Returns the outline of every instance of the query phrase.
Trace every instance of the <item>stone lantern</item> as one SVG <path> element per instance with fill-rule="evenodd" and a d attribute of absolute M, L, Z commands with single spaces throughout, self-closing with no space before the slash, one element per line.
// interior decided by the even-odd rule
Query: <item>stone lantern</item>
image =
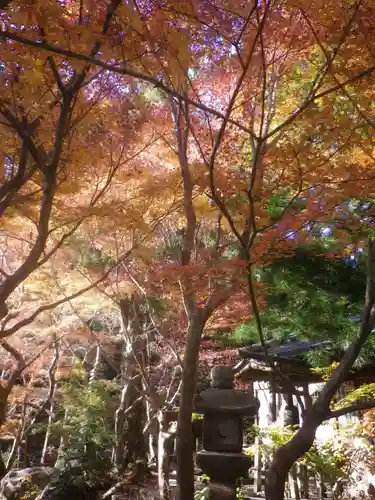
<path fill-rule="evenodd" d="M 203 451 L 197 452 L 197 463 L 210 479 L 210 500 L 234 500 L 236 496 L 236 484 L 238 478 L 247 477 L 253 458 L 242 454 L 243 440 L 243 424 L 242 420 L 244 416 L 253 416 L 257 413 L 259 406 L 259 401 L 250 393 L 233 389 L 233 370 L 229 367 L 222 366 L 211 369 L 211 388 L 204 391 L 195 398 L 195 409 L 204 414 L 203 425 Z"/>

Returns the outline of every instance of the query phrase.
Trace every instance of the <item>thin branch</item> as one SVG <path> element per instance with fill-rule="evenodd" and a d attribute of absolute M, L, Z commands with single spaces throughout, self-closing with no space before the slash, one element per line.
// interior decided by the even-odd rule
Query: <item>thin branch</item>
<path fill-rule="evenodd" d="M 37 226 L 37 237 L 29 253 L 24 261 L 14 273 L 0 285 L 0 302 L 1 306 L 0 316 L 4 317 L 7 313 L 6 301 L 13 292 L 38 266 L 38 261 L 45 250 L 49 235 L 49 225 L 57 188 L 57 174 L 64 143 L 68 130 L 68 125 L 71 120 L 72 111 L 76 103 L 75 99 L 84 81 L 88 68 L 85 68 L 80 74 L 74 73 L 62 93 L 62 103 L 56 127 L 53 148 L 48 156 L 44 153 L 41 157 L 40 146 L 38 149 L 30 134 L 30 128 L 25 120 L 21 121 L 6 107 L 0 102 L 0 112 L 14 127 L 33 157 L 38 167 L 44 174 L 43 185 L 43 194 L 40 205 Z M 121 0 L 112 0 L 107 9 L 107 15 L 104 22 L 102 31 L 104 34 L 108 31 L 110 23 Z M 90 53 L 94 58 L 100 48 L 101 42 L 96 40 Z M 55 74 L 58 84 L 59 76 Z M 52 60 L 52 67 L 56 69 Z"/>
<path fill-rule="evenodd" d="M 270 4 L 271 3 L 267 2 L 264 14 L 259 24 L 256 35 L 251 45 L 248 57 L 242 69 L 241 75 L 238 79 L 234 90 L 231 97 L 222 123 L 216 138 L 209 162 L 206 163 L 209 171 L 209 181 L 212 197 L 219 209 L 225 217 L 229 224 L 234 234 L 243 248 L 247 247 L 246 237 L 244 238 L 236 227 L 234 221 L 227 208 L 221 196 L 217 191 L 215 183 L 215 163 L 218 152 L 223 140 L 224 134 L 226 130 L 233 107 L 242 87 L 244 81 L 250 66 L 255 48 L 258 41 L 261 37 L 264 29 L 269 10 Z M 261 138 L 258 138 L 257 145 L 257 151 L 260 152 L 262 143 Z M 250 136 L 253 137 L 253 133 L 251 132 Z M 243 234 L 247 234 L 245 230 Z"/>
<path fill-rule="evenodd" d="M 48 56 L 47 60 L 49 63 L 55 79 L 62 96 L 63 95 L 64 96 L 66 92 L 66 89 L 62 81 L 55 62 L 52 56 Z"/>
<path fill-rule="evenodd" d="M 35 159 L 44 174 L 43 185 L 43 194 L 39 210 L 39 215 L 37 225 L 37 236 L 32 248 L 22 264 L 19 267 L 0 287 L 0 301 L 4 303 L 17 286 L 26 279 L 34 269 L 38 267 L 38 261 L 45 249 L 48 238 L 50 218 L 52 211 L 57 186 L 56 181 L 56 175 L 64 140 L 73 95 L 70 94 L 64 98 L 56 130 L 55 140 L 50 162 L 41 162 L 39 155 Z M 30 138 L 26 136 L 34 148 L 36 149 L 34 143 Z"/>
<path fill-rule="evenodd" d="M 33 322 L 41 313 L 54 309 L 59 306 L 80 296 L 94 288 L 104 281 L 117 266 L 126 259 L 128 258 L 131 253 L 138 245 L 135 245 L 130 249 L 122 256 L 99 278 L 80 290 L 68 296 L 66 296 L 54 302 L 41 306 L 35 310 L 32 314 L 20 321 L 11 327 L 7 329 L 0 331 L 0 338 L 5 338 L 17 332 L 21 328 Z"/>
<path fill-rule="evenodd" d="M 74 52 L 67 50 L 55 45 L 40 41 L 35 41 L 28 39 L 7 31 L 0 31 L 0 38 L 16 41 L 29 46 L 61 55 L 77 60 L 84 61 L 107 70 L 111 72 L 132 77 L 150 83 L 160 90 L 164 91 L 166 94 L 179 99 L 220 119 L 224 119 L 225 115 L 214 109 L 201 103 L 195 101 L 184 94 L 179 92 L 174 89 L 167 86 L 155 77 L 145 74 L 139 72 L 127 67 L 120 67 L 117 65 L 112 65 L 104 62 L 97 58 Z M 253 131 L 236 120 L 228 118 L 227 121 L 242 130 L 253 136 Z M 375 71 L 374 65 L 373 71 Z"/>
<path fill-rule="evenodd" d="M 364 401 L 359 401 L 351 405 L 337 410 L 333 410 L 328 413 L 326 420 L 333 418 L 337 418 L 344 415 L 358 411 L 368 410 L 371 409 L 375 408 L 375 400 L 366 400 Z"/>
<path fill-rule="evenodd" d="M 370 126 L 375 129 L 375 122 L 368 117 L 363 111 L 347 90 L 343 86 L 340 90 L 348 99 L 353 105 L 359 114 L 366 122 Z M 327 50 L 324 46 L 317 33 L 312 23 L 306 14 L 304 10 L 302 10 L 302 15 L 310 28 L 313 34 L 313 35 L 326 58 L 328 58 L 328 54 Z M 333 75 L 333 79 L 337 85 L 341 85 L 336 75 Z"/>
<path fill-rule="evenodd" d="M 37 420 L 43 413 L 52 402 L 55 393 L 56 385 L 56 371 L 59 360 L 59 354 L 60 356 L 59 347 L 59 343 L 56 337 L 53 342 L 54 346 L 54 353 L 51 364 L 48 369 L 48 373 L 49 387 L 47 396 L 44 402 L 40 406 L 31 421 L 25 429 L 24 434 L 25 436 L 30 431 Z"/>
<path fill-rule="evenodd" d="M 24 358 L 20 351 L 10 344 L 3 338 L 0 342 L 0 346 L 10 354 L 16 361 L 16 367 L 13 371 L 8 381 L 8 388 L 12 388 L 16 381 L 19 377 L 26 367 L 26 363 Z"/>
<path fill-rule="evenodd" d="M 155 77 L 139 72 L 127 67 L 121 67 L 116 64 L 108 64 L 96 58 L 65 49 L 57 45 L 53 45 L 46 42 L 31 40 L 5 30 L 0 32 L 0 38 L 11 40 L 36 48 L 58 54 L 72 59 L 84 61 L 108 71 L 123 75 L 132 77 L 151 84 L 168 95 L 178 98 L 220 119 L 224 119 L 225 115 L 214 109 L 201 103 L 195 101 L 187 96 L 164 84 Z M 309 102 L 304 101 L 300 107 L 289 117 L 288 122 L 285 122 L 273 130 L 268 134 L 268 138 L 274 135 L 280 130 L 290 123 L 303 111 L 307 109 L 308 105 L 312 102 L 346 87 L 359 80 L 370 75 L 375 72 L 375 65 L 373 65 L 340 83 L 312 96 Z M 235 120 L 229 118 L 228 122 L 256 138 L 252 129 Z"/>
<path fill-rule="evenodd" d="M 0 187 L 0 216 L 4 215 L 4 212 L 9 206 L 14 196 L 27 181 L 35 171 L 35 169 L 30 169 L 30 171 L 27 175 L 26 171 L 28 152 L 25 142 L 23 141 L 22 143 L 17 171 L 15 175 L 8 181 L 3 183 Z M 11 160 L 13 164 L 15 163 Z"/>
<path fill-rule="evenodd" d="M 311 85 L 311 89 L 306 97 L 290 116 L 268 133 L 267 139 L 273 136 L 296 120 L 296 118 L 310 106 L 312 102 L 316 101 L 322 97 L 342 88 L 373 72 L 375 70 L 375 66 L 371 67 L 355 76 L 347 80 L 341 84 L 326 90 L 318 94 L 318 90 L 322 87 L 326 76 L 332 67 L 334 61 L 338 54 L 341 47 L 350 33 L 350 30 L 360 7 L 361 1 L 355 3 L 355 7 L 351 16 L 343 31 L 339 41 L 332 54 L 326 60 L 324 64 L 317 73 Z"/>
<path fill-rule="evenodd" d="M 33 140 L 33 133 L 35 129 L 35 126 L 31 127 L 29 123 L 24 120 L 19 120 L 18 118 L 8 107 L 4 106 L 4 102 L 0 102 L 0 112 L 8 122 L 11 126 L 17 133 L 24 143 L 27 149 L 30 153 L 39 169 L 43 171 L 46 161 L 47 157 L 46 153 L 41 146 L 37 147 L 36 146 Z"/>

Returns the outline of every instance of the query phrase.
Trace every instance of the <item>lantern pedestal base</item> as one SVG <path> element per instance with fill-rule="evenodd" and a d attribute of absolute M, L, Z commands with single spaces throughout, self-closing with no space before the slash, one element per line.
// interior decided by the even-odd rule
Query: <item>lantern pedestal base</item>
<path fill-rule="evenodd" d="M 236 498 L 236 482 L 239 477 L 248 477 L 248 471 L 252 464 L 252 458 L 241 453 L 220 452 L 206 451 L 197 452 L 197 463 L 204 473 L 210 477 L 210 482 L 209 486 L 210 492 L 210 499 L 215 500 L 231 500 Z"/>

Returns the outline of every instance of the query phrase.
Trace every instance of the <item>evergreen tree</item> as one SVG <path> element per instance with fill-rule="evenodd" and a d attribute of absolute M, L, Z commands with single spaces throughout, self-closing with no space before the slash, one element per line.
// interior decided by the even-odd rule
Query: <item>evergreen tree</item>
<path fill-rule="evenodd" d="M 365 256 L 360 249 L 345 258 L 333 258 L 329 257 L 322 244 L 318 243 L 313 246 L 300 246 L 293 255 L 275 260 L 269 267 L 258 270 L 257 277 L 266 287 L 266 295 L 267 307 L 260 313 L 264 333 L 267 340 L 285 341 L 292 332 L 300 340 L 332 340 L 332 347 L 310 350 L 306 356 L 312 365 L 325 364 L 337 351 L 344 350 L 350 343 L 357 331 L 362 308 L 365 283 Z M 251 320 L 237 328 L 235 332 L 236 339 L 241 341 L 258 342 L 255 321 Z M 375 344 L 369 340 L 357 362 L 362 364 L 375 350 Z"/>

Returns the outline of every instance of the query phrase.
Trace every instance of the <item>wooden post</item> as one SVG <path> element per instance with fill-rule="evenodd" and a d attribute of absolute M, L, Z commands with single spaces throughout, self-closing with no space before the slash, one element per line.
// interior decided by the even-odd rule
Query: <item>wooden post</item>
<path fill-rule="evenodd" d="M 326 490 L 323 479 L 320 475 L 319 477 L 318 484 L 318 494 L 320 499 L 322 500 L 327 497 L 324 495 L 326 494 Z"/>
<path fill-rule="evenodd" d="M 311 396 L 309 392 L 309 388 L 308 384 L 305 384 L 303 387 L 303 394 L 305 406 L 306 411 L 307 410 L 311 409 L 312 405 L 312 400 Z"/>
<path fill-rule="evenodd" d="M 306 465 L 302 464 L 299 464 L 298 467 L 299 471 L 298 472 L 298 484 L 301 498 L 308 499 L 309 499 L 309 488 L 308 471 Z"/>
<path fill-rule="evenodd" d="M 261 492 L 262 484 L 261 472 L 262 460 L 260 448 L 260 440 L 258 435 L 255 439 L 255 444 L 254 465 L 254 488 L 256 493 L 260 493 Z"/>
<path fill-rule="evenodd" d="M 277 411 L 276 390 L 276 385 L 274 376 L 272 376 L 270 384 L 271 398 L 270 410 L 272 423 L 275 423 L 277 419 L 278 415 L 277 416 Z"/>
<path fill-rule="evenodd" d="M 291 497 L 294 500 L 300 500 L 300 493 L 297 478 L 297 468 L 296 464 L 294 464 L 290 471 L 289 476 L 289 481 Z"/>
<path fill-rule="evenodd" d="M 260 447 L 261 441 L 259 435 L 256 435 L 254 442 L 255 449 L 254 458 L 254 480 L 253 484 L 255 493 L 260 493 L 262 489 L 262 456 Z M 259 384 L 254 383 L 252 386 L 254 398 L 258 400 L 258 392 Z M 254 421 L 255 425 L 259 426 L 259 413 L 258 411 L 254 417 Z"/>

